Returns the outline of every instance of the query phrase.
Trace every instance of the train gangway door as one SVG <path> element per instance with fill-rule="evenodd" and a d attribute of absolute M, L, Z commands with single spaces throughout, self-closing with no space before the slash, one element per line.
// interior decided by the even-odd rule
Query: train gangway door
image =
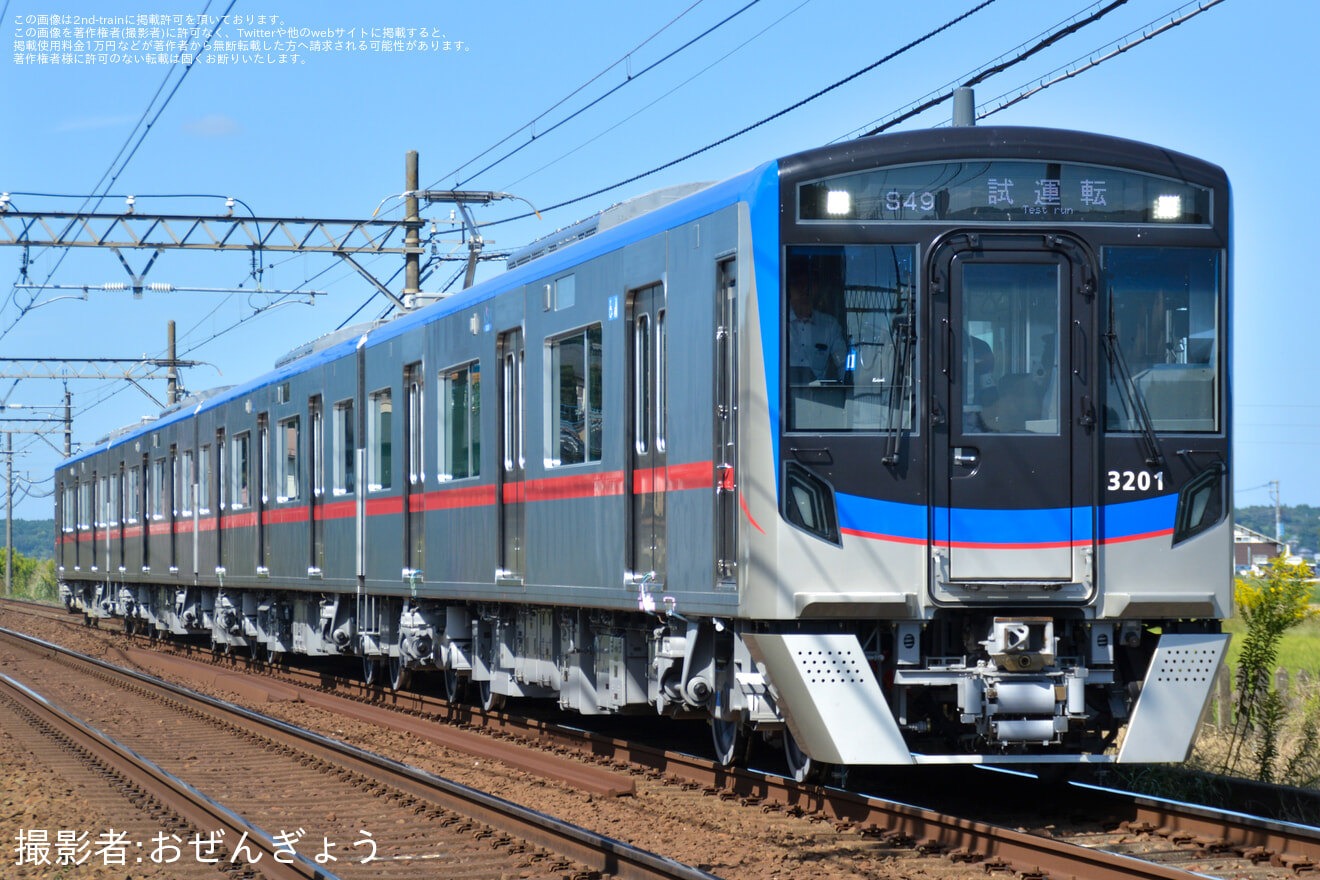
<path fill-rule="evenodd" d="M 666 530 L 667 466 L 665 430 L 667 382 L 665 309 L 664 286 L 657 283 L 634 293 L 631 314 L 630 394 L 632 414 L 630 430 L 632 569 L 636 577 L 646 577 L 653 584 L 664 584 L 666 580 Z"/>
<path fill-rule="evenodd" d="M 1002 601 L 1006 598 L 1086 599 L 1091 595 L 1095 509 L 1094 273 L 1084 249 L 1063 240 L 1005 236 L 961 236 L 935 253 L 931 274 L 937 285 L 931 308 L 932 442 L 932 590 L 936 599 L 951 601 Z"/>
<path fill-rule="evenodd" d="M 516 328 L 501 335 L 499 350 L 500 363 L 499 378 L 500 409 L 499 442 L 499 486 L 497 497 L 500 513 L 500 561 L 496 581 L 521 581 L 525 571 L 525 500 L 525 460 L 523 436 L 524 392 L 523 387 L 524 365 L 524 347 L 522 330 Z"/>

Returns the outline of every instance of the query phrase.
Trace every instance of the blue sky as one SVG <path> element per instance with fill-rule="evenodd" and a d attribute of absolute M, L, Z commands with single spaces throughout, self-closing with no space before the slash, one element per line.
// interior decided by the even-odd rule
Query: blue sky
<path fill-rule="evenodd" d="M 82 200 L 18 194 L 109 194 L 100 210 L 121 210 L 132 193 L 141 212 L 219 214 L 232 196 L 261 216 L 365 218 L 404 187 L 404 153 L 419 150 L 422 186 L 509 191 L 542 208 L 600 189 L 699 149 L 845 78 L 974 7 L 972 0 L 906 4 L 808 0 L 762 0 L 653 70 L 650 65 L 747 5 L 747 0 L 645 3 L 563 2 L 326 4 L 294 0 L 236 0 L 222 35 L 237 42 L 239 27 L 380 33 L 389 28 L 450 42 L 438 51 L 314 51 L 307 36 L 296 63 L 255 64 L 237 47 L 196 63 L 112 186 L 100 183 L 156 94 L 180 78 L 159 64 L 18 64 L 14 47 L 43 16 L 219 15 L 228 2 L 38 4 L 1 0 L 5 55 L 0 58 L 0 106 L 8 128 L 0 142 L 0 188 L 21 210 L 73 210 Z M 1234 342 L 1237 505 L 1268 502 L 1267 482 L 1279 480 L 1284 503 L 1320 504 L 1320 395 L 1312 371 L 1317 308 L 1305 217 L 1320 107 L 1310 82 L 1320 15 L 1316 3 L 1223 1 L 1185 23 L 991 117 L 987 122 L 1087 129 L 1157 144 L 1214 161 L 1228 170 L 1235 195 Z M 267 255 L 258 279 L 246 254 L 162 254 L 146 281 L 235 292 L 130 293 L 20 287 L 16 284 L 99 285 L 128 279 L 112 252 L 31 251 L 24 281 L 22 249 L 0 247 L 0 357 L 163 355 L 167 319 L 177 321 L 180 356 L 209 363 L 184 373 L 191 390 L 242 381 L 270 367 L 277 356 L 350 320 L 376 318 L 387 306 L 355 271 L 330 257 Z M 567 208 L 485 230 L 494 250 L 515 248 L 627 197 L 671 184 L 725 178 L 765 160 L 847 137 L 1015 50 L 1091 6 L 1046 0 L 998 0 L 930 40 L 773 122 L 667 170 Z M 1103 19 L 976 88 L 982 109 L 1189 11 L 1172 0 L 1131 0 Z M 88 442 L 155 409 L 142 393 L 122 385 L 74 381 L 75 441 Z M 49 517 L 48 480 L 60 457 L 43 442 L 17 434 L 16 470 L 37 480 L 15 514 L 22 519 Z M 0 382 L 0 401 L 35 406 L 62 403 L 59 382 Z M 520 202 L 476 209 L 481 223 L 524 213 Z M 946 122 L 947 104 L 901 124 L 916 129 Z M 445 263 L 423 287 L 437 291 L 460 267 Z M 551 132 L 554 124 L 621 83 L 617 92 Z M 382 280 L 401 268 L 401 257 L 369 263 Z M 309 305 L 280 295 L 294 289 L 327 292 Z M 448 208 L 425 211 L 444 231 Z M 525 143 L 514 156 L 483 172 L 492 160 Z M 126 253 L 136 271 L 149 255 Z M 473 162 L 478 155 L 512 134 L 502 147 Z M 156 200 L 160 194 L 210 196 Z"/>

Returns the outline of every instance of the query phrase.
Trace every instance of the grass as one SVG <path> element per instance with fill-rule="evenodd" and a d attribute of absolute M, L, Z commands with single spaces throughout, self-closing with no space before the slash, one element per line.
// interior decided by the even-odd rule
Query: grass
<path fill-rule="evenodd" d="M 1312 678 L 1320 677 L 1320 619 L 1311 619 L 1287 631 L 1281 638 L 1276 666 L 1285 668 L 1294 676 L 1298 670 L 1306 670 Z M 1224 622 L 1224 630 L 1235 634 L 1228 651 L 1227 663 L 1233 668 L 1237 667 L 1241 641 L 1247 627 L 1239 617 Z"/>

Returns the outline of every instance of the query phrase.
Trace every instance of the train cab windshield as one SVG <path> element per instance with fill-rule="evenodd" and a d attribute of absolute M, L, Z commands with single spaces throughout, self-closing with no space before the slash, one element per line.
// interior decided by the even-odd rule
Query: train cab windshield
<path fill-rule="evenodd" d="M 1187 248 L 1110 247 L 1103 250 L 1102 286 L 1107 300 L 1102 305 L 1110 336 L 1131 374 L 1130 388 L 1119 380 L 1111 366 L 1105 418 L 1106 431 L 1127 432 L 1141 430 L 1141 417 L 1136 408 L 1144 402 L 1152 430 L 1162 433 L 1199 433 L 1220 431 L 1217 389 L 1220 381 L 1219 251 Z"/>
<path fill-rule="evenodd" d="M 913 316 L 913 246 L 801 246 L 788 248 L 786 288 L 788 292 L 784 322 L 787 349 L 788 427 L 790 431 L 829 432 L 878 432 L 892 428 L 911 429 L 913 422 L 910 351 L 903 343 Z"/>

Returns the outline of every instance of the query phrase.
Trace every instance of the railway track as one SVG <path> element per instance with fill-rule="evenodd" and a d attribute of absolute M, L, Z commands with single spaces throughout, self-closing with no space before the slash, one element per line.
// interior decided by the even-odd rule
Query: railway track
<path fill-rule="evenodd" d="M 417 876 L 473 877 L 586 878 L 606 875 L 657 880 L 709 880 L 709 874 L 284 723 L 6 630 L 0 651 L 15 674 L 2 676 L 4 698 L 42 738 L 55 739 L 106 769 L 130 799 L 148 799 L 169 853 L 178 853 L 192 841 L 186 834 L 202 835 L 218 865 L 248 865 L 270 878 Z M 137 839 L 130 848 L 137 851 L 147 844 Z"/>
<path fill-rule="evenodd" d="M 615 781 L 625 774 L 701 791 L 708 795 L 766 813 L 807 816 L 830 824 L 839 832 L 876 840 L 888 850 L 915 849 L 953 861 L 964 861 L 978 873 L 1005 871 L 1025 876 L 1076 877 L 1188 877 L 1190 872 L 1236 878 L 1278 876 L 1279 869 L 1303 873 L 1320 861 L 1320 844 L 1313 829 L 1091 789 L 1051 790 L 1017 777 L 980 773 L 977 802 L 1001 804 L 1036 803 L 1039 813 L 1026 816 L 964 802 L 958 817 L 839 789 L 802 786 L 770 773 L 725 769 L 701 758 L 596 733 L 565 729 L 554 724 L 454 706 L 422 694 L 394 694 L 333 674 L 263 667 L 247 679 L 275 687 L 296 687 L 303 700 L 320 704 L 332 712 L 367 715 L 388 707 L 386 723 L 415 732 L 464 734 L 469 740 L 458 746 L 446 738 L 445 745 L 494 758 L 487 748 L 508 743 L 452 728 L 453 721 L 556 753 L 575 753 L 606 769 L 603 785 L 616 787 L 614 794 L 628 793 Z M 173 652 L 231 669 L 247 662 L 176 647 Z M 918 783 L 923 797 L 940 789 L 927 767 Z M 967 792 L 966 771 L 950 785 Z M 999 826 L 1006 820 L 1034 833 Z M 911 789 L 897 795 L 907 802 L 914 799 Z M 893 787 L 904 788 L 902 778 Z"/>

